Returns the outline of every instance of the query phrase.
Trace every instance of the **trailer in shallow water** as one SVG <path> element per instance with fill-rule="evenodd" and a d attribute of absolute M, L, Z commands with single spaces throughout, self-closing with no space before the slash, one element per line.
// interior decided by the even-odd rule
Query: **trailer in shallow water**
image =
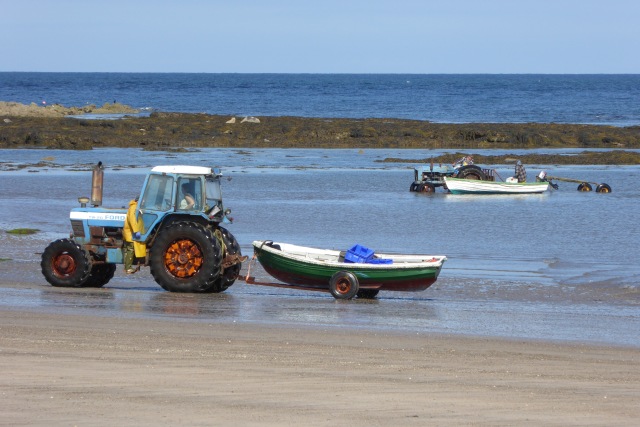
<path fill-rule="evenodd" d="M 552 182 L 553 180 L 557 181 L 577 183 L 579 184 L 576 190 L 583 192 L 589 192 L 593 191 L 592 185 L 596 185 L 596 192 L 601 193 L 609 193 L 612 191 L 610 186 L 608 184 L 575 179 L 552 176 L 547 175 L 546 171 L 541 171 L 539 175 L 536 178 L 537 181 L 542 182 L 548 182 L 554 189 L 558 189 L 558 185 Z"/>

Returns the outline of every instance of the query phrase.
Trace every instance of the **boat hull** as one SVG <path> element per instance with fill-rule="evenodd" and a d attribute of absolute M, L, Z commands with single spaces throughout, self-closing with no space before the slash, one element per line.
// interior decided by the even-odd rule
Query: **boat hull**
<path fill-rule="evenodd" d="M 266 272 L 278 280 L 288 285 L 299 288 L 328 290 L 331 277 L 336 273 L 342 271 L 350 271 L 357 277 L 360 289 L 371 289 L 395 291 L 421 291 L 427 289 L 436 281 L 446 257 L 436 262 L 412 263 L 404 263 L 396 262 L 390 265 L 384 265 L 337 262 L 322 262 L 310 260 L 305 260 L 270 247 L 266 247 L 260 242 L 254 242 L 254 251 L 258 260 Z M 393 257 L 393 255 L 384 255 L 384 257 Z M 400 265 L 402 264 L 416 264 L 414 265 Z"/>
<path fill-rule="evenodd" d="M 537 194 L 542 193 L 548 190 L 549 182 L 513 183 L 463 179 L 444 177 L 445 183 L 449 191 L 453 194 Z"/>

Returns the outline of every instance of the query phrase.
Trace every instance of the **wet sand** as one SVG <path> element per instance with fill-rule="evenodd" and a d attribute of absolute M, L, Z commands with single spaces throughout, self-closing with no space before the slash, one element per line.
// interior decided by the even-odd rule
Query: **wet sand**
<path fill-rule="evenodd" d="M 392 334 L 331 329 L 273 327 L 257 325 L 119 318 L 36 313 L 27 311 L 0 309 L 0 353 L 3 425 L 347 425 L 352 426 L 397 425 L 636 425 L 640 415 L 640 350 L 636 349 L 444 336 Z"/>

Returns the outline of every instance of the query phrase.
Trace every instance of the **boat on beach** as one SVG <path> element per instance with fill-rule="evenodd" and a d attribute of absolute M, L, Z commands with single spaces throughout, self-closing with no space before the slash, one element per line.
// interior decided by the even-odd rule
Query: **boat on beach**
<path fill-rule="evenodd" d="M 447 257 L 440 255 L 375 254 L 367 248 L 357 245 L 346 251 L 313 248 L 266 240 L 253 241 L 255 256 L 266 272 L 284 284 L 262 283 L 252 282 L 256 284 L 290 287 L 300 289 L 330 291 L 336 299 L 349 299 L 357 296 L 363 298 L 374 298 L 380 290 L 391 291 L 423 291 L 435 282 Z"/>
<path fill-rule="evenodd" d="M 549 182 L 544 181 L 540 182 L 510 182 L 482 181 L 474 179 L 463 179 L 444 177 L 445 184 L 448 190 L 453 194 L 536 194 L 546 192 L 549 186 Z"/>

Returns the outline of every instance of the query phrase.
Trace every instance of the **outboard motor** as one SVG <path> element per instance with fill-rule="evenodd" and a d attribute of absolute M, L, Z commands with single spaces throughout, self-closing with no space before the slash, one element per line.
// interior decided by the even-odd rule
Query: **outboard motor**
<path fill-rule="evenodd" d="M 549 182 L 550 185 L 553 189 L 558 190 L 559 186 L 548 179 L 547 180 L 547 175 L 546 171 L 541 171 L 536 178 L 536 181 L 543 182 Z"/>

